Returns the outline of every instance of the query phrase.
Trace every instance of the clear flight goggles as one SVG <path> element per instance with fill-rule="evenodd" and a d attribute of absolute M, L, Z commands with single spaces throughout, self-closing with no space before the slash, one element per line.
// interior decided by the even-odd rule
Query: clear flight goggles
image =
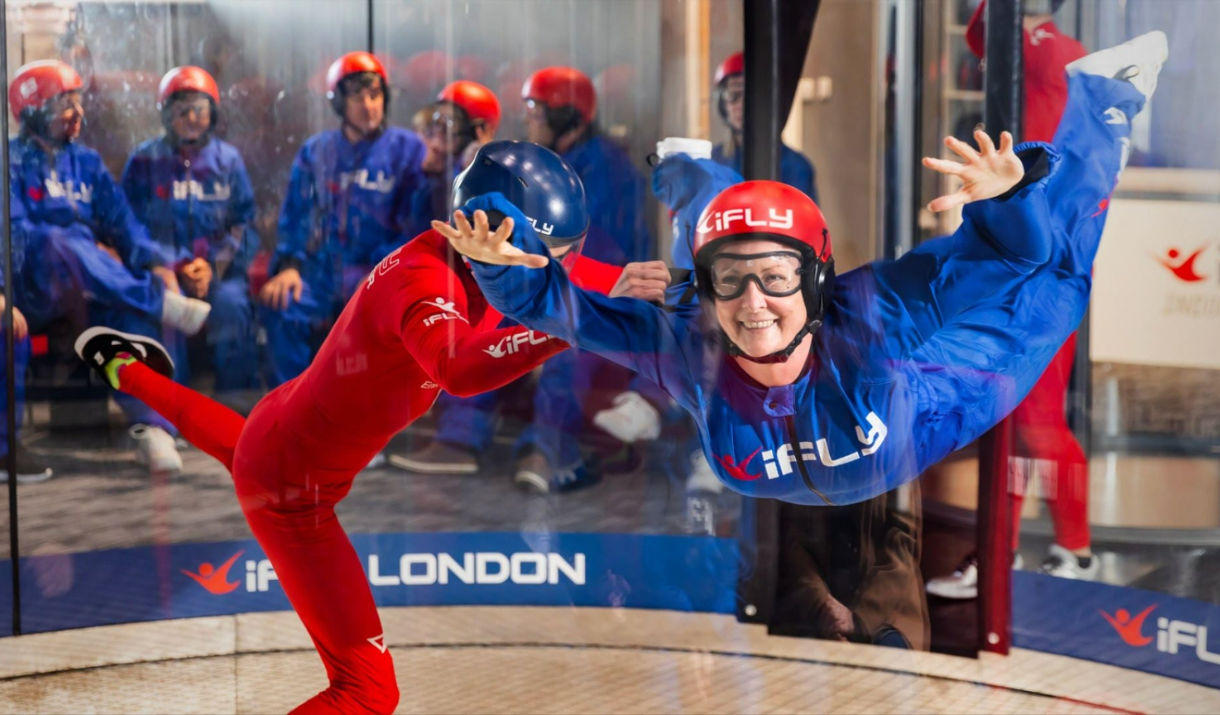
<path fill-rule="evenodd" d="M 730 300 L 741 296 L 750 282 L 755 282 L 763 293 L 772 297 L 784 297 L 792 295 L 801 290 L 803 269 L 803 258 L 796 252 L 781 251 L 757 254 L 742 254 L 722 253 L 715 256 L 709 267 L 710 280 L 713 293 L 717 299 Z"/>

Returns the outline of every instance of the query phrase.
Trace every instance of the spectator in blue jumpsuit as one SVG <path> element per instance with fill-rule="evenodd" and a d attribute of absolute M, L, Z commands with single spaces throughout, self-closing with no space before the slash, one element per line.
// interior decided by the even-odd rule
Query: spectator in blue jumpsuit
<path fill-rule="evenodd" d="M 15 307 L 22 311 L 31 332 L 40 333 L 54 321 L 69 320 L 80 330 L 91 324 L 104 324 L 129 333 L 158 338 L 163 323 L 193 334 L 201 329 L 210 309 L 206 303 L 179 295 L 170 253 L 152 240 L 132 212 L 122 192 L 95 151 L 75 143 L 85 118 L 79 95 L 84 83 L 73 69 L 62 62 L 47 59 L 21 67 L 10 85 L 10 106 L 21 124 L 20 135 L 10 140 L 9 182 L 13 252 Z M 182 467 L 172 436 L 174 429 L 164 418 L 131 397 L 116 398 L 132 426 L 138 459 L 157 471 L 176 471 Z"/>
<path fill-rule="evenodd" d="M 493 139 L 501 121 L 501 106 L 495 94 L 485 86 L 469 80 L 458 80 L 441 89 L 436 102 L 417 111 L 414 127 L 424 138 L 427 148 L 424 164 L 425 180 L 412 199 L 412 220 L 415 233 L 429 230 L 432 220 L 448 220 L 452 209 L 452 187 L 454 179 L 469 163 L 480 148 Z M 409 453 L 389 456 L 390 463 L 412 472 L 432 474 L 474 474 L 479 470 L 476 455 L 489 447 L 495 428 L 495 412 L 504 393 L 497 390 L 470 397 L 458 397 L 441 392 L 433 409 L 438 425 L 438 438 Z"/>
<path fill-rule="evenodd" d="M 435 102 L 419 110 L 413 121 L 413 128 L 425 140 L 426 152 L 422 167 L 424 179 L 412 198 L 412 237 L 430 229 L 431 220 L 448 220 L 451 209 L 452 186 L 455 178 L 470 162 L 479 149 L 494 138 L 501 120 L 501 106 L 495 94 L 485 86 L 469 80 L 456 80 L 439 91 Z"/>
<path fill-rule="evenodd" d="M 327 74 L 328 95 L 343 124 L 337 129 L 325 131 L 308 139 L 295 159 L 278 226 L 279 240 L 271 266 L 272 277 L 258 294 L 263 306 L 260 313 L 267 336 L 269 383 L 273 388 L 300 374 L 309 363 L 321 330 L 334 319 L 371 268 L 411 237 L 411 197 L 423 181 L 421 166 L 425 151 L 424 143 L 411 130 L 385 126 L 389 96 L 386 70 L 376 58 L 365 52 L 352 52 L 333 62 Z"/>
<path fill-rule="evenodd" d="M 158 97 L 166 134 L 142 143 L 128 159 L 121 182 L 135 215 L 144 223 L 152 237 L 172 252 L 180 284 L 189 295 L 206 300 L 213 306 L 206 325 L 208 346 L 216 378 L 215 389 L 220 396 L 239 390 L 257 390 L 261 387 L 254 321 L 247 272 L 258 243 L 251 227 L 255 212 L 254 196 L 242 157 L 233 146 L 213 136 L 219 105 L 219 93 L 214 79 L 200 67 L 186 66 L 173 69 L 162 80 Z M 176 380 L 185 383 L 190 375 L 184 334 L 167 329 L 164 342 L 174 358 Z"/>
<path fill-rule="evenodd" d="M 582 254 L 616 266 L 650 259 L 654 249 L 645 219 L 645 183 L 622 148 L 597 133 L 595 124 L 597 101 L 593 83 L 584 73 L 569 67 L 547 67 L 530 76 L 521 93 L 526 105 L 527 140 L 554 150 L 575 169 L 584 184 L 591 221 Z M 567 351 L 551 359 L 540 369 L 534 395 L 534 418 L 519 437 L 516 449 L 519 459 L 513 478 L 522 487 L 539 492 L 566 491 L 595 483 L 597 475 L 586 468 L 579 447 L 588 416 L 605 406 L 631 382 L 631 375 L 600 357 L 578 351 Z M 396 463 L 414 471 L 445 473 L 472 473 L 477 470 L 476 454 L 485 453 L 494 435 L 495 415 L 499 391 L 460 401 L 446 400 L 439 415 L 436 442 Z"/>
<path fill-rule="evenodd" d="M 537 71 L 524 85 L 522 95 L 526 105 L 527 139 L 552 149 L 573 167 L 584 183 L 591 220 L 590 229 L 583 248 L 584 254 L 605 263 L 620 265 L 653 259 L 655 250 L 645 218 L 646 184 L 623 149 L 596 131 L 597 98 L 592 81 L 583 73 L 571 67 L 550 67 Z M 518 484 L 540 491 L 562 491 L 592 483 L 599 476 L 586 470 L 578 448 L 588 417 L 605 406 L 628 386 L 632 377 L 601 357 L 573 349 L 542 366 L 535 395 L 533 425 L 519 438 L 518 451 L 524 455 L 514 477 Z"/>
<path fill-rule="evenodd" d="M 743 157 L 742 149 L 744 120 L 744 53 L 738 52 L 726 58 L 718 67 L 715 76 L 718 113 L 731 132 L 730 142 L 714 146 L 712 156 L 713 160 L 741 174 Z M 816 170 L 808 159 L 785 144 L 780 145 L 780 181 L 801 190 L 817 203 Z"/>
<path fill-rule="evenodd" d="M 745 495 L 811 505 L 858 503 L 894 489 L 995 425 L 1021 401 L 1081 319 L 1089 298 L 1092 268 L 1112 193 L 1129 153 L 1131 122 L 1151 95 L 1168 52 L 1164 34 L 1156 32 L 1069 64 L 1069 100 L 1052 146 L 1034 142 L 1012 149 L 1008 136 L 998 151 L 980 131 L 978 151 L 950 137 L 946 143 L 967 161 L 963 164 L 925 158 L 925 166 L 963 178 L 963 189 L 929 204 L 934 212 L 965 204 L 964 223 L 952 236 L 926 242 L 897 260 L 872 263 L 834 280 L 829 233 L 816 204 L 779 182 L 747 182 L 722 189 L 712 162 L 675 157 L 662 164 L 653 181 L 661 199 L 678 213 L 684 244 L 694 253 L 700 300 L 672 313 L 638 300 L 611 301 L 573 288 L 558 265 L 533 270 L 520 265 L 520 250 L 544 256 L 543 243 L 498 196 L 469 201 L 466 211 L 498 209 L 518 221 L 511 246 L 448 231 L 456 248 L 467 255 L 484 294 L 494 307 L 522 323 L 626 365 L 660 385 L 696 419 L 704 451 L 723 484 Z"/>

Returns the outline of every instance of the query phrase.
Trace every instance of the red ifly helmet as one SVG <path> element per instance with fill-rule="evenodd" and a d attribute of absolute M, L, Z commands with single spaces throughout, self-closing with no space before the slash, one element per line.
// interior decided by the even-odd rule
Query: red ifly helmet
<path fill-rule="evenodd" d="M 737 52 L 725 58 L 717 68 L 714 77 L 716 88 L 716 101 L 719 115 L 724 122 L 728 124 L 728 115 L 725 94 L 727 87 L 726 81 L 731 77 L 744 74 L 744 56 L 743 52 Z"/>
<path fill-rule="evenodd" d="M 158 108 L 163 108 L 175 93 L 192 91 L 204 94 L 211 98 L 214 105 L 219 106 L 220 96 L 217 84 L 212 76 L 205 70 L 196 66 L 180 66 L 169 71 L 161 80 L 158 92 Z"/>
<path fill-rule="evenodd" d="M 382 62 L 369 52 L 355 51 L 346 54 L 333 62 L 328 69 L 326 78 L 327 96 L 336 112 L 342 117 L 344 113 L 344 103 L 340 86 L 343 80 L 352 75 L 363 73 L 373 73 L 380 77 L 383 95 L 385 100 L 386 116 L 388 116 L 390 99 L 388 74 Z"/>
<path fill-rule="evenodd" d="M 717 68 L 714 78 L 714 83 L 719 84 L 729 77 L 735 75 L 744 73 L 744 56 L 743 52 L 737 52 L 725 58 Z"/>
<path fill-rule="evenodd" d="M 220 96 L 218 87 L 213 77 L 205 70 L 196 66 L 180 66 L 169 71 L 162 79 L 159 86 L 157 107 L 161 111 L 163 124 L 168 132 L 172 132 L 171 121 L 168 111 L 174 95 L 185 92 L 198 92 L 208 97 L 211 103 L 210 127 L 215 127 L 217 122 Z"/>
<path fill-rule="evenodd" d="M 26 64 L 18 69 L 9 87 L 9 100 L 12 113 L 17 120 L 25 121 L 34 113 L 42 110 L 47 102 L 64 93 L 83 90 L 83 81 L 79 74 L 69 65 L 59 60 L 41 60 Z"/>
<path fill-rule="evenodd" d="M 476 82 L 465 80 L 458 80 L 444 87 L 437 96 L 438 101 L 449 102 L 461 108 L 472 123 L 481 123 L 494 133 L 499 125 L 501 117 L 501 108 L 497 97 L 490 89 Z"/>
<path fill-rule="evenodd" d="M 741 240 L 771 240 L 791 247 L 802 256 L 802 290 L 807 310 L 807 324 L 785 350 L 763 358 L 749 358 L 725 337 L 729 353 L 759 362 L 776 362 L 786 360 L 807 334 L 817 330 L 821 325 L 833 284 L 834 266 L 830 236 L 824 216 L 812 199 L 802 191 L 783 183 L 774 181 L 750 181 L 734 185 L 722 191 L 705 207 L 695 230 L 693 249 L 697 279 L 704 300 L 713 300 L 709 267 L 712 260 L 725 244 Z"/>
<path fill-rule="evenodd" d="M 549 110 L 556 111 L 566 107 L 573 107 L 584 123 L 591 123 L 596 116 L 597 102 L 594 86 L 589 77 L 582 72 L 572 67 L 552 66 L 537 71 L 526 80 L 522 90 L 522 99 L 535 101 L 546 106 Z"/>
<path fill-rule="evenodd" d="M 713 246 L 723 241 L 746 238 L 763 238 L 791 245 L 804 255 L 826 261 L 832 256 L 831 243 L 825 219 L 817 205 L 803 192 L 787 184 L 775 181 L 748 181 L 731 186 L 715 196 L 704 209 L 696 229 L 694 251 L 696 261 L 706 261 L 714 251 Z"/>

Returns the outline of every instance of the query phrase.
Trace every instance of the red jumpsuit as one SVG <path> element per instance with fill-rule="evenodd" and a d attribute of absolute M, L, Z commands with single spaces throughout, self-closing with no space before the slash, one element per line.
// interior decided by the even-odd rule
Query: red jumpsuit
<path fill-rule="evenodd" d="M 1043 490 L 1055 529 L 1056 542 L 1071 551 L 1090 545 L 1087 506 L 1088 476 L 1087 461 L 1081 446 L 1066 422 L 1065 399 L 1075 356 L 1077 336 L 1074 332 L 1061 348 L 1041 378 L 1000 428 L 1013 428 L 1015 457 L 1041 461 Z M 1046 22 L 1023 34 L 1024 87 L 1023 138 L 1029 141 L 1052 141 L 1067 101 L 1066 65 L 1088 54 L 1082 44 L 1060 32 L 1053 22 Z M 967 28 L 966 41 L 973 53 L 981 59 L 985 51 L 984 1 L 976 10 Z M 1020 520 L 1027 474 L 1017 474 L 1012 483 L 1012 547 L 1015 552 L 1019 540 Z"/>
<path fill-rule="evenodd" d="M 400 695 L 365 571 L 333 510 L 347 493 L 356 475 L 395 435 L 430 408 L 441 389 L 463 397 L 494 389 L 523 375 L 569 345 L 519 326 L 495 329 L 502 317 L 486 303 L 467 267 L 439 233 L 428 231 L 388 256 L 355 292 L 307 371 L 265 396 L 246 420 L 204 396 L 183 387 L 136 363 L 119 371 L 121 389 L 142 398 L 177 425 L 186 438 L 230 467 L 239 500 L 251 529 L 273 565 L 280 583 L 310 634 L 325 664 L 331 686 L 300 706 L 296 712 L 392 712 Z M 613 286 L 622 270 L 580 257 L 571 275 L 578 285 L 605 293 Z"/>

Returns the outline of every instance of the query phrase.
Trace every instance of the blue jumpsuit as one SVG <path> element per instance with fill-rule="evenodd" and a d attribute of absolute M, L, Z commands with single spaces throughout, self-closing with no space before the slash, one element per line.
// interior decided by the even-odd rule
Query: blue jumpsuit
<path fill-rule="evenodd" d="M 203 257 L 212 265 L 214 276 L 207 298 L 212 307 L 206 326 L 218 391 L 260 388 L 253 310 L 250 299 L 247 271 L 257 248 L 257 236 L 250 227 L 255 217 L 254 195 L 242 158 L 234 147 L 214 137 L 197 149 L 182 153 L 164 136 L 141 143 L 129 158 L 120 181 L 136 216 L 144 223 L 152 237 L 172 252 L 175 266 Z M 185 336 L 170 328 L 165 328 L 165 341 L 175 361 L 176 379 L 185 383 L 189 375 Z"/>
<path fill-rule="evenodd" d="M 351 143 L 340 130 L 328 130 L 311 137 L 300 150 L 294 162 L 279 222 L 279 241 L 271 268 L 272 276 L 291 266 L 300 271 L 305 286 L 300 302 L 292 302 L 284 312 L 264 307 L 260 313 L 267 333 L 269 358 L 268 386 L 275 387 L 301 373 L 311 360 L 311 341 L 315 329 L 337 316 L 357 285 L 377 263 L 412 236 L 411 198 L 424 179 L 421 168 L 426 146 L 414 132 L 390 126 L 376 136 Z"/>
<path fill-rule="evenodd" d="M 645 218 L 645 180 L 636 170 L 625 151 L 606 138 L 596 135 L 570 148 L 562 156 L 580 176 L 585 189 L 591 225 L 581 253 L 602 262 L 619 266 L 652 258 L 654 249 Z M 569 483 L 579 481 L 584 473 L 578 446 L 587 411 L 596 392 L 616 394 L 627 388 L 630 378 L 600 357 L 571 349 L 553 357 L 541 367 L 534 396 L 534 419 L 519 437 L 517 451 L 539 450 Z M 438 440 L 463 445 L 476 452 L 486 451 L 494 432 L 494 409 L 498 394 L 494 392 L 464 399 L 443 395 L 438 400 L 443 409 L 438 420 Z"/>
<path fill-rule="evenodd" d="M 71 142 L 49 156 L 32 138 L 19 136 L 10 140 L 10 163 L 9 172 L 15 304 L 25 315 L 32 332 L 38 333 L 54 320 L 68 318 L 80 326 L 103 324 L 129 333 L 160 337 L 164 283 L 148 271 L 149 267 L 172 264 L 172 255 L 150 239 L 96 151 Z M 177 433 L 167 421 L 131 396 L 114 395 L 131 423 L 155 426 Z M 97 246 L 100 242 L 112 247 L 122 259 L 121 264 Z M 24 365 L 17 364 L 20 375 L 17 384 L 24 382 Z"/>
<path fill-rule="evenodd" d="M 816 169 L 807 158 L 786 145 L 781 144 L 780 165 L 780 181 L 804 192 L 816 203 L 819 201 L 816 184 Z M 713 147 L 712 158 L 715 162 L 732 169 L 739 175 L 742 173 L 742 151 L 726 152 L 726 144 L 720 144 Z"/>
<path fill-rule="evenodd" d="M 668 312 L 639 300 L 605 298 L 574 289 L 554 262 L 542 270 L 474 264 L 475 275 L 492 306 L 530 326 L 607 357 L 655 381 L 695 418 L 708 461 L 724 485 L 745 495 L 813 505 L 854 503 L 867 500 L 917 478 L 926 468 L 985 433 L 1020 402 L 1083 316 L 1091 288 L 1091 269 L 1105 221 L 1107 201 L 1122 167 L 1131 122 L 1106 123 L 1108 108 L 1134 118 L 1145 99 L 1131 84 L 1084 74 L 1070 77 L 1069 101 L 1054 143 L 1060 153 L 1041 143 L 1020 146 L 1027 179 L 1008 196 L 967 205 L 962 226 L 952 236 L 929 241 L 897 260 L 874 263 L 839 277 L 823 325 L 814 335 L 809 368 L 793 384 L 768 388 L 758 385 L 719 351 L 719 340 L 703 331 L 702 312 L 696 303 Z M 524 229 L 519 236 L 528 252 L 542 252 L 536 236 Z M 688 219 L 700 206 L 675 206 Z M 502 201 L 502 197 L 480 197 L 477 201 Z"/>

